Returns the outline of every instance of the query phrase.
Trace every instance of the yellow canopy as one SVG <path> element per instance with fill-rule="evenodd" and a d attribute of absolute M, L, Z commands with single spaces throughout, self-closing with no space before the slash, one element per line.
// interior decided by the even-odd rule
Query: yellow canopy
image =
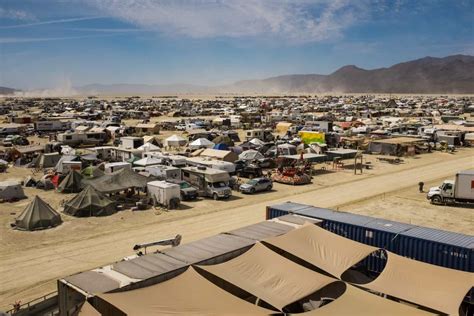
<path fill-rule="evenodd" d="M 289 304 L 299 300 L 315 292 L 328 284 L 338 281 L 310 270 L 287 259 L 281 256 L 259 243 L 258 243 L 245 253 L 229 261 L 220 264 L 200 267 L 212 274 L 248 292 L 281 310 Z"/>
<path fill-rule="evenodd" d="M 191 266 L 185 272 L 176 277 L 161 283 L 140 289 L 122 292 L 105 294 L 99 294 L 98 297 L 102 300 L 98 303 L 102 308 L 98 309 L 105 315 L 114 315 L 113 307 L 128 315 L 168 315 L 172 314 L 193 315 L 267 315 L 274 312 L 251 304 L 223 290 L 207 280 L 198 273 Z"/>
<path fill-rule="evenodd" d="M 432 314 L 400 303 L 399 303 L 380 297 L 350 285 L 346 284 L 346 291 L 338 298 L 329 304 L 308 312 L 298 315 L 305 316 L 331 316 L 336 315 L 369 316 L 397 316 L 426 316 Z"/>
<path fill-rule="evenodd" d="M 307 223 L 300 228 L 291 231 L 283 235 L 264 240 L 264 242 L 275 246 L 289 253 L 306 261 L 338 278 L 348 269 L 378 249 L 374 247 L 350 240 L 328 231 L 313 224 Z"/>
<path fill-rule="evenodd" d="M 458 314 L 459 307 L 464 297 L 474 284 L 474 274 L 433 265 L 410 259 L 388 252 L 387 264 L 381 274 L 373 281 L 363 286 L 369 289 L 386 294 L 430 308 L 445 313 L 454 315 Z"/>

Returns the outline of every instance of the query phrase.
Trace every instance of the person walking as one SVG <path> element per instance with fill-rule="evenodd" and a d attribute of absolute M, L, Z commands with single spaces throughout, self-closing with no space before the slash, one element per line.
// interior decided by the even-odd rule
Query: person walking
<path fill-rule="evenodd" d="M 424 192 L 424 188 L 423 190 L 424 186 L 424 181 L 423 183 L 422 181 L 418 183 L 419 187 L 419 192 L 422 193 Z"/>

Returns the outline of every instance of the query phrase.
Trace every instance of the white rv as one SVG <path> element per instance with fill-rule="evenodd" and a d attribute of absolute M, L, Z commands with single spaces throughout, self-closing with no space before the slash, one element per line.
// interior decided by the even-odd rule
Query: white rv
<path fill-rule="evenodd" d="M 227 199 L 232 195 L 231 190 L 228 185 L 230 178 L 229 174 L 224 171 L 210 168 L 202 167 L 186 167 L 181 169 L 182 173 L 182 179 L 188 182 L 193 186 L 196 187 L 200 196 L 204 196 L 211 197 L 215 200 L 222 198 Z"/>

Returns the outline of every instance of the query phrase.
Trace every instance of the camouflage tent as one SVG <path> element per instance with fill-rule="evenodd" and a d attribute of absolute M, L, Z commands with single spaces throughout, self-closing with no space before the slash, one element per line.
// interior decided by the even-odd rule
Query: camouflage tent
<path fill-rule="evenodd" d="M 40 197 L 36 196 L 33 200 L 15 220 L 15 224 L 17 229 L 26 230 L 34 230 L 43 229 L 47 228 L 54 227 L 62 223 L 61 217 L 59 213 L 54 210 L 50 205 L 44 202 Z"/>
<path fill-rule="evenodd" d="M 77 193 L 81 191 L 81 188 L 82 176 L 79 172 L 75 170 L 71 170 L 67 175 L 60 183 L 57 188 L 58 192 L 65 193 Z"/>
<path fill-rule="evenodd" d="M 103 216 L 110 215 L 116 212 L 115 202 L 111 200 L 104 195 L 99 192 L 91 186 L 88 186 L 72 199 L 65 204 L 64 208 L 64 212 L 70 215 L 80 217 L 99 216 Z"/>

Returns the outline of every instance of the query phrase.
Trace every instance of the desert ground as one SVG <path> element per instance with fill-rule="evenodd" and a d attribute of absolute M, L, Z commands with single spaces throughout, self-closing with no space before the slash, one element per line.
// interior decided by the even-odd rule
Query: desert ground
<path fill-rule="evenodd" d="M 122 211 L 108 217 L 92 218 L 76 218 L 62 214 L 64 223 L 56 228 L 33 232 L 13 231 L 9 225 L 36 194 L 59 210 L 62 200 L 67 200 L 74 196 L 28 188 L 24 190 L 29 199 L 11 203 L 0 204 L 0 275 L 2 280 L 0 290 L 0 310 L 10 308 L 12 303 L 19 300 L 24 302 L 56 290 L 56 279 L 75 273 L 111 263 L 134 253 L 132 249 L 134 244 L 182 235 L 184 243 L 222 232 L 265 220 L 265 207 L 272 204 L 291 201 L 336 209 L 404 222 L 464 233 L 472 234 L 474 225 L 473 209 L 430 205 L 424 194 L 418 193 L 418 181 L 425 181 L 425 188 L 439 184 L 444 178 L 453 178 L 456 171 L 474 168 L 474 149 L 461 149 L 453 154 L 439 152 L 405 159 L 403 164 L 393 165 L 377 161 L 375 156 L 367 155 L 365 159 L 374 165 L 373 169 L 364 171 L 363 175 L 355 175 L 348 160 L 345 170 L 333 171 L 331 165 L 317 165 L 312 185 L 290 186 L 275 183 L 273 191 L 254 195 L 243 195 L 237 192 L 229 201 L 215 201 L 208 199 L 183 203 L 181 210 L 169 211 L 154 208 L 144 211 Z M 8 172 L 0 175 L 0 180 L 11 179 L 21 179 L 33 171 L 22 168 L 10 168 Z M 326 171 L 320 169 L 326 166 Z"/>

